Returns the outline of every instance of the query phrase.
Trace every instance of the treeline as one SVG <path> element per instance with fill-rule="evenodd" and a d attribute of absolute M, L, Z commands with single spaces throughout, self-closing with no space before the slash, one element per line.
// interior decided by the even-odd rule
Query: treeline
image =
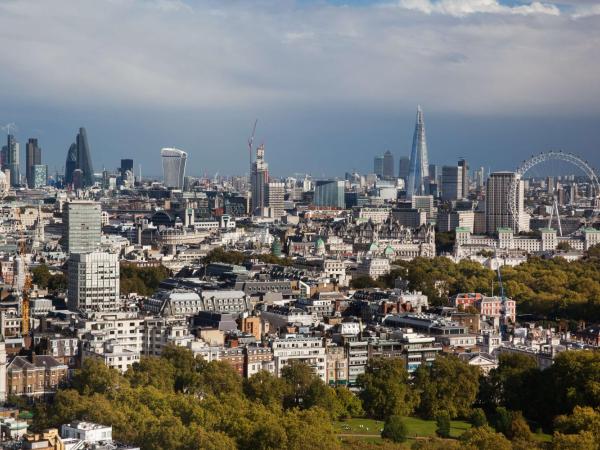
<path fill-rule="evenodd" d="M 32 269 L 32 283 L 43 289 L 47 289 L 51 292 L 63 291 L 67 289 L 67 277 L 62 273 L 52 274 L 46 264 L 40 264 Z"/>
<path fill-rule="evenodd" d="M 359 400 L 349 390 L 342 388 L 333 389 L 316 377 L 308 366 L 294 363 L 283 370 L 282 379 L 263 371 L 246 381 L 225 362 L 196 359 L 188 349 L 168 347 L 160 358 L 144 358 L 123 375 L 94 359 L 86 360 L 82 369 L 76 373 L 69 387 L 58 391 L 52 403 L 37 405 L 34 414 L 34 429 L 39 430 L 78 419 L 102 423 L 113 426 L 113 439 L 137 445 L 146 450 L 172 449 L 249 449 L 338 449 L 339 445 L 331 420 L 362 414 Z"/>
<path fill-rule="evenodd" d="M 290 266 L 294 263 L 290 258 L 284 257 L 278 257 L 272 254 L 249 254 L 238 251 L 225 250 L 221 247 L 217 247 L 209 252 L 203 259 L 203 263 L 207 264 L 217 262 L 229 264 L 242 265 L 249 263 L 251 259 L 256 259 L 267 264 L 276 264 L 286 266 Z"/>
<path fill-rule="evenodd" d="M 480 377 L 478 370 L 452 355 L 438 357 L 431 366 L 421 366 L 412 378 L 406 372 L 403 359 L 371 359 L 365 373 L 359 377 L 360 394 L 356 395 L 346 388 L 328 386 L 305 364 L 293 363 L 283 369 L 281 379 L 264 371 L 244 380 L 228 363 L 220 361 L 207 362 L 197 358 L 186 348 L 167 347 L 160 358 L 144 358 L 123 375 L 95 359 L 87 359 L 68 387 L 60 389 L 51 403 L 39 403 L 35 406 L 33 429 L 38 430 L 80 419 L 112 425 L 114 439 L 149 449 L 337 449 L 347 446 L 335 435 L 333 421 L 362 416 L 384 420 L 383 437 L 387 438 L 384 448 L 400 449 L 408 436 L 403 417 L 414 414 L 437 421 L 437 434 L 445 440 L 416 441 L 412 448 L 425 449 L 443 448 L 490 449 L 599 449 L 595 438 L 600 430 L 600 354 L 587 351 L 561 353 L 552 368 L 541 372 L 530 357 L 518 355 L 502 355 L 498 368 L 487 378 Z M 473 426 L 455 441 L 448 440 L 451 418 L 469 419 Z M 531 431 L 532 427 L 555 431 L 552 443 L 542 444 Z M 383 448 L 361 441 L 349 443 L 353 449 Z"/>
<path fill-rule="evenodd" d="M 600 258 L 598 249 L 593 249 L 585 259 L 569 262 L 562 258 L 543 259 L 534 257 L 516 267 L 502 266 L 501 271 L 505 293 L 516 301 L 519 313 L 529 313 L 552 320 L 562 319 L 575 321 L 600 322 Z M 386 276 L 376 280 L 366 277 L 358 277 L 352 281 L 352 287 L 357 288 L 377 287 L 384 288 L 392 288 L 396 278 L 400 277 L 408 281 L 409 289 L 421 291 L 428 296 L 431 305 L 447 305 L 449 297 L 461 292 L 476 292 L 499 295 L 500 291 L 497 273 L 474 261 L 463 260 L 458 263 L 444 257 L 437 257 L 432 259 L 417 258 L 409 262 L 399 260 L 394 262 L 395 268 Z"/>
<path fill-rule="evenodd" d="M 137 293 L 146 296 L 151 296 L 156 290 L 161 282 L 170 276 L 170 271 L 163 266 L 151 267 L 139 267 L 133 264 L 125 263 L 120 264 L 120 291 L 121 295 L 127 295 L 131 293 Z"/>

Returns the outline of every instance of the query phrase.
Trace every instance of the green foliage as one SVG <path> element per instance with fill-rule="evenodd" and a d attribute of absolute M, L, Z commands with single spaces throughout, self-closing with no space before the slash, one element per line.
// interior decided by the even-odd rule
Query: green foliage
<path fill-rule="evenodd" d="M 364 412 L 360 398 L 352 392 L 346 387 L 336 387 L 335 389 L 337 397 L 341 407 L 341 413 L 340 418 L 345 419 L 362 416 Z"/>
<path fill-rule="evenodd" d="M 483 409 L 479 408 L 474 408 L 470 416 L 470 421 L 474 428 L 475 427 L 479 427 L 484 426 L 488 424 L 486 415 Z"/>
<path fill-rule="evenodd" d="M 283 403 L 290 390 L 288 385 L 284 379 L 279 378 L 272 374 L 266 371 L 260 371 L 252 376 L 244 382 L 244 391 L 247 397 L 252 401 L 258 402 L 267 407 L 279 410 L 283 407 Z"/>
<path fill-rule="evenodd" d="M 47 289 L 52 292 L 63 291 L 67 288 L 67 280 L 65 275 L 61 273 L 57 274 L 51 274 L 49 268 L 45 263 L 32 268 L 32 283 L 43 289 Z"/>
<path fill-rule="evenodd" d="M 41 264 L 31 269 L 32 275 L 32 282 L 36 285 L 43 289 L 48 288 L 48 281 L 51 275 L 47 265 Z"/>
<path fill-rule="evenodd" d="M 569 262 L 561 258 L 545 259 L 533 257 L 526 262 L 516 267 L 502 267 L 502 276 L 506 294 L 517 301 L 519 312 L 535 314 L 553 319 L 559 318 L 600 322 L 600 255 L 600 250 L 590 249 L 588 258 Z M 443 256 L 431 259 L 417 258 L 410 262 L 398 261 L 394 263 L 405 271 L 404 279 L 408 280 L 410 289 L 419 290 L 428 295 L 430 303 L 434 305 L 446 305 L 448 297 L 460 292 L 479 292 L 490 295 L 492 284 L 497 285 L 496 273 L 476 262 L 465 260 L 455 263 Z"/>
<path fill-rule="evenodd" d="M 229 264 L 242 265 L 247 259 L 247 257 L 244 253 L 236 251 L 227 251 L 220 247 L 217 247 L 209 252 L 203 259 L 204 264 L 208 264 L 218 262 Z"/>
<path fill-rule="evenodd" d="M 583 351 L 565 351 L 557 355 L 552 366 L 545 370 L 540 370 L 533 359 L 522 355 L 501 355 L 498 368 L 491 371 L 489 377 L 482 380 L 479 402 L 488 413 L 496 411 L 496 417 L 504 411 L 521 411 L 528 420 L 550 429 L 555 416 L 569 414 L 577 407 L 600 408 L 600 353 L 587 350 Z M 498 430 L 508 434 L 509 419 L 503 419 L 503 425 L 495 421 Z"/>
<path fill-rule="evenodd" d="M 289 392 L 284 401 L 285 407 L 300 406 L 305 398 L 306 398 L 310 387 L 317 378 L 310 366 L 304 363 L 296 361 L 291 361 L 288 365 L 283 368 L 281 373 L 282 379 L 286 382 L 289 387 Z"/>
<path fill-rule="evenodd" d="M 454 355 L 437 357 L 431 365 L 423 365 L 416 371 L 414 384 L 420 395 L 420 401 L 416 411 L 424 418 L 435 418 L 442 412 L 448 413 L 450 418 L 465 417 L 469 416 L 479 388 L 479 372 L 477 368 L 469 365 Z"/>
<path fill-rule="evenodd" d="M 567 435 L 559 433 L 554 434 L 551 447 L 552 450 L 596 450 L 600 449 L 600 445 L 598 439 L 598 435 L 595 435 L 590 432 L 585 431 L 577 434 Z"/>
<path fill-rule="evenodd" d="M 351 281 L 351 287 L 354 289 L 380 288 L 385 288 L 385 283 L 375 280 L 371 277 L 367 275 L 360 275 L 362 276 L 353 277 Z"/>
<path fill-rule="evenodd" d="M 596 436 L 600 436 L 600 409 L 596 409 L 589 407 L 584 407 L 576 406 L 571 415 L 560 415 L 555 418 L 554 422 L 555 430 L 564 434 L 575 434 L 584 431 L 588 431 L 592 433 Z"/>
<path fill-rule="evenodd" d="M 71 389 L 59 389 L 52 404 L 39 403 L 36 407 L 34 429 L 53 427 L 77 419 L 112 425 L 114 438 L 149 450 L 168 449 L 180 450 L 195 449 L 274 449 L 283 448 L 297 450 L 308 448 L 337 450 L 339 446 L 328 413 L 317 407 L 292 408 L 286 411 L 277 406 L 273 409 L 243 393 L 241 378 L 232 368 L 221 362 L 207 362 L 194 358 L 190 350 L 168 347 L 161 358 L 144 358 L 124 375 L 93 359 L 86 360 L 82 369 L 76 373 Z M 256 399 L 264 397 L 264 393 L 253 394 Z M 264 402 L 269 405 L 278 401 L 274 400 Z M 275 385 L 267 381 L 270 387 Z M 255 386 L 252 392 L 258 392 Z"/>
<path fill-rule="evenodd" d="M 440 411 L 436 416 L 436 433 L 439 437 L 444 438 L 450 438 L 450 427 L 451 429 L 450 415 L 445 411 Z"/>
<path fill-rule="evenodd" d="M 501 434 L 496 432 L 488 426 L 481 427 L 475 427 L 468 430 L 458 438 L 463 445 L 463 448 L 476 450 L 511 450 L 511 442 Z"/>
<path fill-rule="evenodd" d="M 436 250 L 439 254 L 444 253 L 449 253 L 453 251 L 455 243 L 455 231 L 448 232 L 436 232 L 435 237 Z"/>
<path fill-rule="evenodd" d="M 293 260 L 285 257 L 281 257 L 271 254 L 248 254 L 237 251 L 227 251 L 220 247 L 217 247 L 209 252 L 203 259 L 203 264 L 208 264 L 218 262 L 229 264 L 242 265 L 248 263 L 252 259 L 257 259 L 262 262 L 268 264 L 274 264 L 286 266 L 290 266 L 293 264 Z"/>
<path fill-rule="evenodd" d="M 121 295 L 127 295 L 131 293 L 137 293 L 146 296 L 151 296 L 156 290 L 161 282 L 170 276 L 169 270 L 163 266 L 155 267 L 138 267 L 134 264 L 122 263 L 120 269 L 120 291 Z"/>
<path fill-rule="evenodd" d="M 391 415 L 385 422 L 383 430 L 381 434 L 382 437 L 398 443 L 403 442 L 407 439 L 407 427 L 402 417 L 397 415 Z"/>
<path fill-rule="evenodd" d="M 363 407 L 367 415 L 374 418 L 385 419 L 393 415 L 409 415 L 413 410 L 418 398 L 408 385 L 408 373 L 405 368 L 403 360 L 394 358 L 385 359 L 381 358 L 373 358 L 368 363 L 364 374 L 359 375 L 357 382 L 362 389 L 359 395 L 363 403 Z"/>

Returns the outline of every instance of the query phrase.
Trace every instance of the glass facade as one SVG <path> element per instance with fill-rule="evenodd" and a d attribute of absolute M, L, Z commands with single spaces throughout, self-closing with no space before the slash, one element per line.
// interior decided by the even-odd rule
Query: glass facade
<path fill-rule="evenodd" d="M 416 122 L 411 153 L 410 166 L 408 181 L 406 192 L 409 199 L 414 195 L 427 195 L 425 183 L 429 175 L 428 154 L 426 140 L 424 118 L 420 105 L 417 110 Z"/>

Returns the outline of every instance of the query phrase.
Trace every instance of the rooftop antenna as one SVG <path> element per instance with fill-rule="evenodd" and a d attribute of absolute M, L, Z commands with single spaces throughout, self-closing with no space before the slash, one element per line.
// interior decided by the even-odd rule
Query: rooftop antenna
<path fill-rule="evenodd" d="M 10 123 L 9 123 L 3 126 L 2 127 L 3 130 L 6 130 L 8 136 L 9 134 L 10 136 L 11 129 L 12 127 L 13 131 L 18 131 L 18 128 L 14 122 Z"/>
<path fill-rule="evenodd" d="M 248 141 L 249 156 L 250 168 L 252 167 L 252 147 L 255 135 L 257 124 L 258 119 L 256 119 L 253 128 L 252 133 Z"/>

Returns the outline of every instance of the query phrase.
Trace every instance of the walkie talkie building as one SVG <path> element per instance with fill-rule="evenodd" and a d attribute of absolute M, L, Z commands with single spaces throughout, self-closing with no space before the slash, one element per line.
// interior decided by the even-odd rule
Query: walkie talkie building
<path fill-rule="evenodd" d="M 186 152 L 176 148 L 161 148 L 161 154 L 163 165 L 163 183 L 168 188 L 183 189 L 186 162 L 187 158 L 187 154 Z"/>

